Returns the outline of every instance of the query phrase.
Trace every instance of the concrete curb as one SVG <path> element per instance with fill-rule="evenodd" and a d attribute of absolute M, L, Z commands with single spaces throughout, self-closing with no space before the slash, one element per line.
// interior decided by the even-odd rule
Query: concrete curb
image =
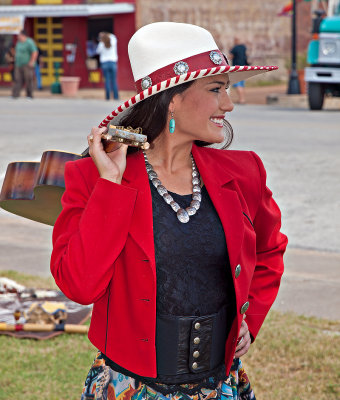
<path fill-rule="evenodd" d="M 296 248 L 288 248 L 285 255 L 285 270 L 277 298 L 273 305 L 273 309 L 283 312 L 292 312 L 302 315 L 340 321 L 340 253 L 323 252 Z"/>
<path fill-rule="evenodd" d="M 276 85 L 272 86 L 246 87 L 246 104 L 252 104 L 263 105 L 267 104 L 284 108 L 305 109 L 309 110 L 308 102 L 306 94 L 294 95 L 286 95 L 286 85 Z M 88 88 L 79 90 L 75 97 L 66 97 L 61 94 L 52 94 L 48 88 L 41 91 L 34 91 L 34 98 L 69 99 L 88 99 L 105 101 L 104 89 L 99 88 Z M 340 110 L 340 98 L 326 97 L 323 109 L 326 110 Z M 133 96 L 136 93 L 132 91 L 119 91 L 120 99 L 119 103 L 127 100 Z M 6 97 L 11 98 L 11 88 L 0 88 L 0 97 Z M 237 96 L 232 87 L 230 93 L 232 101 L 237 105 Z M 25 93 L 22 89 L 21 97 L 25 97 Z M 110 102 L 117 102 L 111 99 Z"/>
<path fill-rule="evenodd" d="M 281 107 L 285 108 L 304 109 L 309 109 L 308 100 L 306 94 L 294 95 L 289 95 L 280 93 L 276 94 L 269 94 L 266 98 L 266 102 L 268 105 L 272 105 Z M 340 111 L 340 98 L 326 97 L 324 103 L 323 110 L 332 110 L 336 111 L 336 110 Z"/>

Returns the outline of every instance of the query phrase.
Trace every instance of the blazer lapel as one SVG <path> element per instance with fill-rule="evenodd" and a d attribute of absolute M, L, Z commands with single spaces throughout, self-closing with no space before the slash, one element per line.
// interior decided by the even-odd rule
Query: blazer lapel
<path fill-rule="evenodd" d="M 142 152 L 131 154 L 127 159 L 127 166 L 123 176 L 122 184 L 138 190 L 134 213 L 132 218 L 132 222 L 129 230 L 130 234 L 138 245 L 142 248 L 146 256 L 150 261 L 154 276 L 156 278 L 154 243 L 153 230 L 153 217 L 151 192 L 148 180 L 148 176 L 146 171 L 145 164 Z"/>
<path fill-rule="evenodd" d="M 239 255 L 243 241 L 244 231 L 244 226 L 242 209 L 238 194 L 238 187 L 233 175 L 231 169 L 228 169 L 227 157 L 216 157 L 216 153 L 212 154 L 209 149 L 200 148 L 193 144 L 192 153 L 197 166 L 207 190 L 219 216 L 224 229 L 231 267 L 235 266 L 239 261 Z"/>

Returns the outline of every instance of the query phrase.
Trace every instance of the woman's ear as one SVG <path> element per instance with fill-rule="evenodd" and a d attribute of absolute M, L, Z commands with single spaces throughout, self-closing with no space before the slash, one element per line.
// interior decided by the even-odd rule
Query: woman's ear
<path fill-rule="evenodd" d="M 182 93 L 178 93 L 174 95 L 170 101 L 169 106 L 169 113 L 172 112 L 173 112 L 180 107 L 180 105 L 182 98 Z"/>
<path fill-rule="evenodd" d="M 174 98 L 172 98 L 169 104 L 168 109 L 168 114 L 169 114 L 173 113 L 176 107 L 175 106 Z"/>

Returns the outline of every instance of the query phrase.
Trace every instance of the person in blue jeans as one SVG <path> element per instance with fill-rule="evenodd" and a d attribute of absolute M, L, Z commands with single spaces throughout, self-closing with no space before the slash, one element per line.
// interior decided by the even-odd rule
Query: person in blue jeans
<path fill-rule="evenodd" d="M 105 81 L 105 87 L 106 99 L 109 100 L 110 98 L 110 92 L 112 91 L 114 100 L 115 99 L 119 99 L 118 91 L 118 87 L 116 79 L 117 75 L 117 62 L 111 61 L 108 61 L 101 63 L 101 66 L 103 73 Z"/>
<path fill-rule="evenodd" d="M 41 50 L 37 45 L 38 55 L 35 66 L 35 73 L 37 89 L 40 90 L 42 90 L 41 73 L 41 60 L 42 52 Z"/>
<path fill-rule="evenodd" d="M 246 52 L 247 52 L 247 48 L 246 47 L 237 36 L 234 39 L 234 45 L 232 49 L 230 51 L 230 55 L 232 59 L 233 66 L 238 65 L 245 65 L 245 66 L 249 65 Z M 245 96 L 245 80 L 238 82 L 232 86 L 236 89 L 238 96 L 238 103 L 240 104 L 244 104 L 246 103 Z"/>
<path fill-rule="evenodd" d="M 100 41 L 97 47 L 96 52 L 100 57 L 100 62 L 105 81 L 105 91 L 106 99 L 109 100 L 111 91 L 114 99 L 119 99 L 117 80 L 117 63 L 118 59 L 117 48 L 117 40 L 115 35 L 106 32 L 102 32 L 99 36 Z"/>

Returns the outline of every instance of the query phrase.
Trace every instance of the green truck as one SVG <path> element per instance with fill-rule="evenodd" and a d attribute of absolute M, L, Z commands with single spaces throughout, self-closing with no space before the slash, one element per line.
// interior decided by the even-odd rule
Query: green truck
<path fill-rule="evenodd" d="M 321 11 L 316 11 L 316 17 L 313 24 L 313 40 L 309 43 L 307 55 L 307 60 L 309 67 L 305 68 L 305 80 L 307 84 L 308 92 L 308 99 L 310 110 L 318 110 L 322 109 L 325 95 L 340 97 L 340 0 L 329 0 L 328 5 L 328 10 L 327 15 Z"/>

